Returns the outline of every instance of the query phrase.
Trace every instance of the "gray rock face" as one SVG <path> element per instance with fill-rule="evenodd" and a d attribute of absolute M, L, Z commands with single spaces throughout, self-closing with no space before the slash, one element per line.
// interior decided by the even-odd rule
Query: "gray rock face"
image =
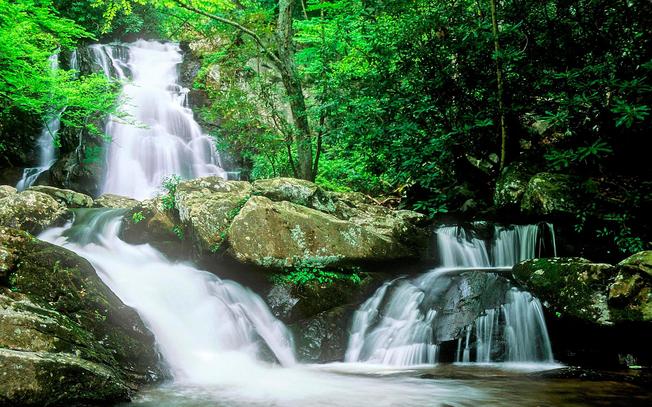
<path fill-rule="evenodd" d="M 47 194 L 40 192 L 28 190 L 20 193 L 12 194 L 0 199 L 0 226 L 5 226 L 25 230 L 34 233 L 41 232 L 49 227 L 61 224 L 65 221 L 68 215 L 67 208 L 62 204 Z"/>

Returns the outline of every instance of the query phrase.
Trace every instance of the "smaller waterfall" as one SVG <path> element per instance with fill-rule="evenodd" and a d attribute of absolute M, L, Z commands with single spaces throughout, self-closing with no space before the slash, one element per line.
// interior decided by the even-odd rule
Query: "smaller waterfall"
<path fill-rule="evenodd" d="M 384 284 L 355 312 L 345 361 L 383 364 L 400 366 L 436 363 L 439 355 L 438 340 L 449 335 L 451 328 L 460 322 L 450 316 L 451 312 L 471 312 L 470 324 L 462 326 L 455 359 L 460 362 L 491 362 L 497 360 L 511 362 L 552 362 L 552 352 L 540 302 L 528 293 L 509 288 L 508 281 L 490 272 L 493 267 L 503 269 L 524 260 L 536 257 L 547 243 L 547 237 L 554 254 L 554 230 L 550 224 L 533 225 L 494 226 L 492 240 L 486 241 L 457 226 L 445 226 L 436 230 L 438 249 L 442 267 L 413 279 L 400 278 Z M 478 284 L 484 282 L 486 290 L 499 290 L 484 303 L 479 301 L 475 308 L 465 308 L 468 301 L 474 302 L 474 290 L 482 290 L 469 284 Z M 484 278 L 473 282 L 466 282 L 460 274 L 474 268 L 486 269 Z"/>
<path fill-rule="evenodd" d="M 56 156 L 55 139 L 60 128 L 60 121 L 61 111 L 51 111 L 47 114 L 44 125 L 37 142 L 38 146 L 38 166 L 24 169 L 22 177 L 16 185 L 17 191 L 22 191 L 33 185 L 41 174 L 50 169 L 56 160 Z M 54 76 L 59 66 L 58 57 L 58 53 L 49 57 L 50 68 Z"/>
<path fill-rule="evenodd" d="M 441 259 L 442 267 L 487 267 L 491 266 L 487 249 L 484 241 L 470 235 L 464 228 L 456 226 L 445 226 L 437 229 L 436 233 L 438 248 Z"/>
<path fill-rule="evenodd" d="M 499 309 L 490 309 L 476 319 L 475 323 L 466 327 L 464 340 L 458 338 L 457 362 L 471 362 L 488 363 L 494 361 L 492 352 L 497 350 L 501 346 L 500 342 L 504 340 L 505 362 L 537 362 L 552 363 L 554 360 L 551 346 L 540 301 L 527 292 L 511 289 L 507 294 L 506 303 Z M 471 344 L 475 339 L 475 360 L 471 355 Z M 497 329 L 502 321 L 504 325 L 501 332 Z"/>

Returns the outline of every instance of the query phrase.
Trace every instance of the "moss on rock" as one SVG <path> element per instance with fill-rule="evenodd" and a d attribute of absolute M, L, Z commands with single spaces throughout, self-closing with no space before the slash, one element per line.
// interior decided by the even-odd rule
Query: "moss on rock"
<path fill-rule="evenodd" d="M 69 215 L 65 206 L 50 196 L 41 192 L 33 191 L 26 191 L 10 195 L 0 199 L 0 226 L 5 226 L 25 230 L 34 233 L 38 233 L 52 226 L 60 225 L 66 220 Z"/>

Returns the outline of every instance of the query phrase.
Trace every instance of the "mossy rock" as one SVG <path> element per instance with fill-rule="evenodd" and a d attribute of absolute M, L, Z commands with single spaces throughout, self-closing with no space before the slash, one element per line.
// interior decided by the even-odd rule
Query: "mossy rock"
<path fill-rule="evenodd" d="M 0 199 L 16 194 L 17 192 L 16 188 L 13 187 L 8 185 L 0 185 Z"/>
<path fill-rule="evenodd" d="M 503 169 L 496 182 L 493 199 L 495 207 L 503 209 L 518 207 L 525 192 L 532 174 L 524 163 L 513 163 Z"/>
<path fill-rule="evenodd" d="M 522 197 L 521 204 L 521 210 L 525 213 L 538 216 L 549 216 L 554 215 L 575 216 L 581 198 L 579 195 L 578 180 L 568 175 L 547 173 L 539 173 L 532 177 L 529 181 Z"/>
<path fill-rule="evenodd" d="M 175 203 L 180 219 L 198 251 L 205 253 L 216 251 L 224 242 L 226 234 L 231 222 L 250 197 L 252 192 L 251 183 L 240 181 L 227 181 L 217 177 L 208 177 L 182 182 L 178 185 L 175 196 Z"/>
<path fill-rule="evenodd" d="M 62 204 L 69 208 L 89 208 L 93 206 L 93 200 L 90 196 L 67 189 L 62 189 L 49 186 L 34 186 L 27 189 L 31 191 L 41 192 L 50 196 Z"/>
<path fill-rule="evenodd" d="M 41 307 L 64 316 L 75 325 L 68 325 L 72 329 L 84 330 L 108 352 L 102 355 L 97 350 L 95 358 L 113 366 L 124 374 L 127 381 L 131 383 L 140 383 L 154 380 L 161 376 L 153 337 L 143 324 L 134 310 L 123 304 L 99 278 L 90 263 L 69 250 L 39 240 L 26 233 L 11 228 L 0 228 L 0 250 L 7 254 L 5 264 L 7 278 L 0 282 L 12 290 L 25 295 L 31 302 Z"/>
<path fill-rule="evenodd" d="M 621 269 L 626 270 L 633 273 L 638 273 L 644 276 L 652 278 L 652 250 L 648 250 L 637 253 L 621 261 L 618 265 Z"/>
<path fill-rule="evenodd" d="M 116 377 L 115 372 L 100 364 L 94 363 L 71 354 L 57 353 L 17 351 L 0 348 L 0 405 L 17 406 L 70 406 L 107 405 L 129 400 L 129 389 L 120 379 Z"/>
<path fill-rule="evenodd" d="M 20 229 L 34 233 L 38 233 L 50 227 L 63 224 L 69 215 L 65 206 L 50 196 L 41 192 L 33 191 L 26 191 L 10 195 L 0 199 L 0 226 L 5 226 Z"/>
<path fill-rule="evenodd" d="M 319 186 L 312 182 L 293 178 L 275 178 L 258 180 L 253 183 L 253 194 L 266 197 L 275 202 L 285 201 L 315 209 L 322 212 L 331 213 L 335 212 L 336 207 L 331 196 Z"/>
<path fill-rule="evenodd" d="M 127 211 L 123 218 L 121 234 L 121 238 L 127 242 L 133 244 L 150 244 L 167 255 L 174 258 L 181 258 L 185 257 L 186 249 L 182 236 L 177 235 L 175 227 L 180 223 L 174 212 L 163 208 L 161 198 L 157 197 L 152 199 L 141 201 Z"/>
<path fill-rule="evenodd" d="M 607 264 L 593 263 L 586 259 L 580 258 L 547 258 L 527 260 L 516 265 L 513 269 L 513 274 L 517 281 L 522 284 L 554 312 L 594 324 L 608 326 L 614 323 L 608 304 L 608 286 L 615 277 L 617 271 L 614 266 Z"/>

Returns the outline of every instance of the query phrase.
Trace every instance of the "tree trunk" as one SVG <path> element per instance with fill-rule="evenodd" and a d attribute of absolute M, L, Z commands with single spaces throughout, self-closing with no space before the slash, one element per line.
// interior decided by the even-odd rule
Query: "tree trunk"
<path fill-rule="evenodd" d="M 491 9 L 492 25 L 495 52 L 496 64 L 497 92 L 498 101 L 501 138 L 500 165 L 500 171 L 504 168 L 506 160 L 507 140 L 507 133 L 505 117 L 504 100 L 504 84 L 502 74 L 502 66 L 500 44 L 498 34 L 498 30 L 496 6 L 496 0 L 490 0 Z"/>
<path fill-rule="evenodd" d="M 313 167 L 313 161 L 312 138 L 302 86 L 294 61 L 293 20 L 293 12 L 296 0 L 279 0 L 279 14 L 276 29 L 279 71 L 288 97 L 294 126 L 299 178 L 314 181 Z"/>

